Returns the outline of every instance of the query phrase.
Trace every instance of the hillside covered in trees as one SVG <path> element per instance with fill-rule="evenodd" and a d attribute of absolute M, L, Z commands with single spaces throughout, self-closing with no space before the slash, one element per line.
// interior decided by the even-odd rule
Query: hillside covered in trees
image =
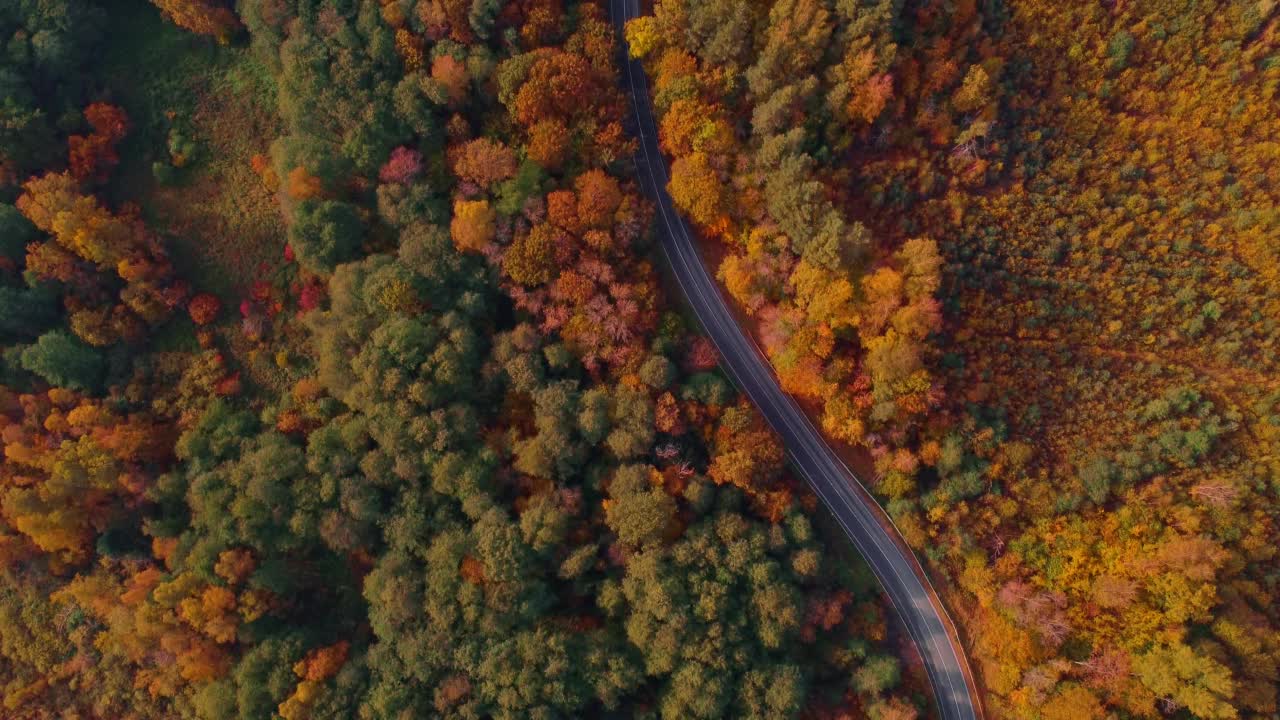
<path fill-rule="evenodd" d="M 1275 101 L 1280 67 L 1274 2 L 824 1 L 657 0 L 651 14 L 627 25 L 628 50 L 649 69 L 663 150 L 672 160 L 671 195 L 699 230 L 723 286 L 753 325 L 785 388 L 807 400 L 826 433 L 874 466 L 874 488 L 910 543 L 931 562 L 960 620 L 994 718 L 1275 718 L 1280 657 L 1280 528 L 1280 387 L 1276 375 L 1280 322 Z"/>
<path fill-rule="evenodd" d="M 923 672 L 871 576 L 787 466 L 784 447 L 727 379 L 663 274 L 650 205 L 636 186 L 615 39 L 602 2 L 561 0 L 7 0 L 0 12 L 0 718 L 30 719 L 273 718 L 920 718 L 932 713 Z M 852 461 L 927 566 L 963 633 L 989 717 L 1046 720 L 1275 718 L 1280 684 L 1280 163 L 1276 163 L 1280 33 L 1271 0 L 1048 2 L 1041 0 L 656 0 L 625 31 L 629 52 L 647 68 L 675 203 L 698 228 L 704 254 L 779 376 Z"/>
<path fill-rule="evenodd" d="M 826 536 L 816 502 L 789 474 L 781 444 L 717 368 L 717 355 L 663 291 L 652 245 L 652 208 L 633 182 L 613 33 L 598 3 L 554 0 L 153 0 L 15 0 L 0 6 L 0 718 L 23 719 L 278 718 L 917 718 L 927 714 L 927 689 L 868 572 L 838 535 Z"/>

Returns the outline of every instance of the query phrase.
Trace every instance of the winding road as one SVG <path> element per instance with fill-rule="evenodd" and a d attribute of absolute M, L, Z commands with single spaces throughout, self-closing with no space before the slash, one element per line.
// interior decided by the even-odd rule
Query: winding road
<path fill-rule="evenodd" d="M 953 625 L 919 564 L 881 508 L 830 447 L 792 397 L 782 391 L 765 356 L 748 334 L 739 326 L 697 251 L 689 225 L 676 211 L 667 192 L 668 168 L 659 148 L 646 75 L 639 62 L 627 57 L 623 24 L 640 13 L 638 0 L 610 0 L 610 13 L 619 41 L 624 78 L 634 111 L 634 131 L 641 144 L 635 159 L 638 179 L 657 206 L 661 246 L 684 293 L 721 356 L 721 364 L 781 436 L 793 462 L 835 518 L 875 574 L 922 657 L 942 720 L 973 720 L 981 716 L 975 687 Z"/>

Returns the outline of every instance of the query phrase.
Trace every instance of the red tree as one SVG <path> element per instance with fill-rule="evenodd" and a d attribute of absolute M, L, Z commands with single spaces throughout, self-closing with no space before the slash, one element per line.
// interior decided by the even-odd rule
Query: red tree
<path fill-rule="evenodd" d="M 421 174 L 423 167 L 421 153 L 410 148 L 401 146 L 394 149 L 390 154 L 389 158 L 379 171 L 379 179 L 384 183 L 390 183 L 406 185 Z"/>
<path fill-rule="evenodd" d="M 193 321 L 198 325 L 203 326 L 212 323 L 216 318 L 221 308 L 220 300 L 213 295 L 206 293 L 201 293 L 192 298 L 188 306 L 188 311 Z"/>

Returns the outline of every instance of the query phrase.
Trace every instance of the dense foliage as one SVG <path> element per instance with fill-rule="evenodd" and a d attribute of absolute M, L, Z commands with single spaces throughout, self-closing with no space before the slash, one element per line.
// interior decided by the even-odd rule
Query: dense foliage
<path fill-rule="evenodd" d="M 755 3 L 658 0 L 653 14 L 628 24 L 629 51 L 650 69 L 664 150 L 673 157 L 671 194 L 721 252 L 720 279 L 751 318 L 787 389 L 813 400 L 828 436 L 864 447 L 880 493 L 905 535 L 950 582 L 994 716 L 1022 718 L 1273 717 L 1277 711 L 1280 618 L 1277 601 L 1277 339 L 1274 140 L 1277 37 L 1273 3 L 836 2 L 795 0 Z"/>
<path fill-rule="evenodd" d="M 824 544 L 811 517 L 816 503 L 787 475 L 779 442 L 716 369 L 715 353 L 665 301 L 649 251 L 651 209 L 632 182 L 612 31 L 595 3 L 420 0 L 281 1 L 155 0 L 155 6 L 82 0 L 21 1 L 0 7 L 0 113 L 0 634 L 0 716 L 19 718 L 267 718 L 838 717 L 915 718 L 926 702 L 917 668 L 899 659 L 873 581 L 858 560 Z M 235 228 L 264 193 L 279 203 L 274 264 L 223 252 L 236 244 L 206 228 Z M 922 303 L 938 281 L 931 246 L 901 253 L 904 307 Z M 90 59 L 136 54 L 157 65 L 98 73 Z M 237 116 L 263 87 L 279 122 Z M 178 104 L 186 93 L 232 99 L 218 111 Z M 256 143 L 236 175 L 215 153 Z M 198 58 L 223 72 L 216 77 L 182 78 L 180 70 Z M 279 136 L 241 136 L 266 124 Z M 847 249 L 823 245 L 823 263 Z"/>

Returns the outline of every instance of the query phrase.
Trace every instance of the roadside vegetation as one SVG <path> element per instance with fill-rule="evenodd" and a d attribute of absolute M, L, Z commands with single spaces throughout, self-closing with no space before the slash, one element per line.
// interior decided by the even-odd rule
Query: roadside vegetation
<path fill-rule="evenodd" d="M 981 3 L 657 0 L 653 13 L 628 24 L 629 51 L 650 69 L 663 147 L 672 159 L 671 195 L 712 247 L 723 285 L 753 321 L 785 388 L 808 400 L 830 439 L 853 445 L 875 466 L 874 488 L 910 543 L 945 577 L 996 717 L 1052 719 L 1126 717 L 1264 718 L 1276 715 L 1280 625 L 1276 601 L 1278 390 L 1274 130 L 1276 26 L 1273 3 Z"/>

